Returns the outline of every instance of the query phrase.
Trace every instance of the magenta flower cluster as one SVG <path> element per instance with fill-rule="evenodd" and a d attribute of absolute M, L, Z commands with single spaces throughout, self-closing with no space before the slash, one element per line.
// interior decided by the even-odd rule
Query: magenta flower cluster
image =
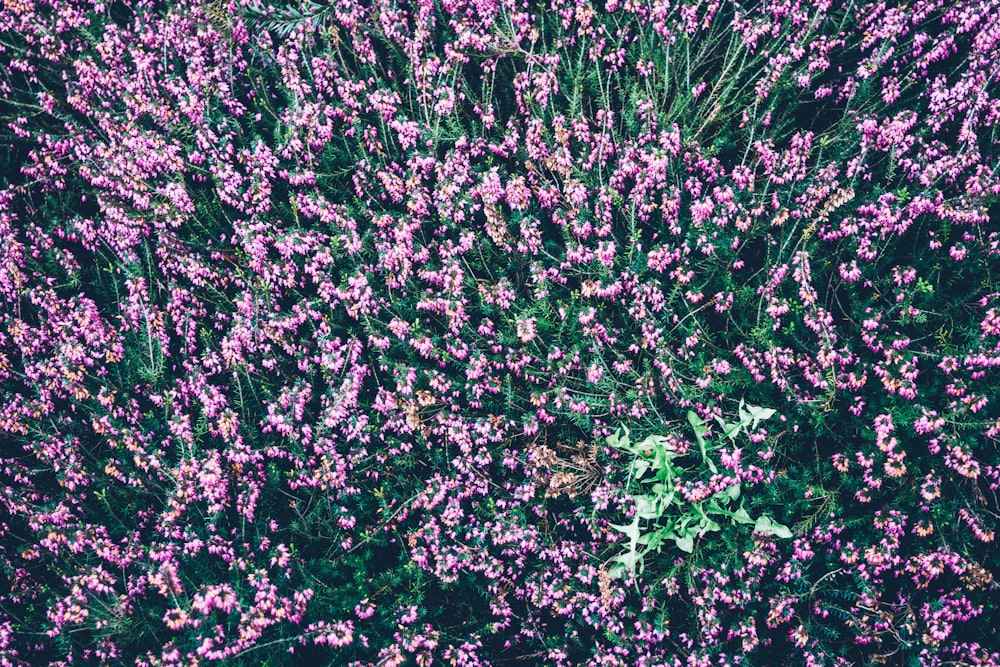
<path fill-rule="evenodd" d="M 1000 6 L 993 0 L 884 2 L 576 0 L 287 0 L 5 0 L 0 9 L 0 179 L 0 665 L 579 665 L 1000 665 L 997 531 L 1000 527 L 1000 281 Z M 738 484 L 747 507 L 792 529 L 786 540 L 736 524 L 700 537 L 689 554 L 664 546 L 635 578 L 611 578 L 608 565 L 626 539 L 611 527 L 634 515 L 625 456 L 604 444 L 619 427 L 666 437 L 682 459 L 699 453 L 683 415 L 730 419 L 741 399 L 780 414 L 732 443 L 714 426 L 706 440 L 721 468 L 712 478 L 678 478 L 677 497 L 696 505 Z"/>

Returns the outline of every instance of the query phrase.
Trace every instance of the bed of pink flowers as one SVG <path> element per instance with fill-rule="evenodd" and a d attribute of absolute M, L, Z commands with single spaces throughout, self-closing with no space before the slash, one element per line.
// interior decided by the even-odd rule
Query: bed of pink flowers
<path fill-rule="evenodd" d="M 285 0 L 5 0 L 0 7 L 0 665 L 342 665 L 363 666 L 1000 665 L 1000 505 L 1000 1 L 869 2 L 650 0 Z"/>

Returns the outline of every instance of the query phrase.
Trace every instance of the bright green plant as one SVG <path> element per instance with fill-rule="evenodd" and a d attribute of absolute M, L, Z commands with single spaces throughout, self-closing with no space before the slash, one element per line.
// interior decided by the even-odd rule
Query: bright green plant
<path fill-rule="evenodd" d="M 741 497 L 741 482 L 718 485 L 719 470 L 711 455 L 713 449 L 704 439 L 710 430 L 694 411 L 688 411 L 687 418 L 693 429 L 700 459 L 697 465 L 685 466 L 680 462 L 691 457 L 677 449 L 672 439 L 659 435 L 650 435 L 640 442 L 633 443 L 626 428 L 608 438 L 608 445 L 634 454 L 625 493 L 636 505 L 630 524 L 612 526 L 630 538 L 626 549 L 612 559 L 611 575 L 616 577 L 643 572 L 645 555 L 660 551 L 670 542 L 683 552 L 690 553 L 694 550 L 695 540 L 710 532 L 722 530 L 722 521 L 736 525 L 752 525 L 755 532 L 788 539 L 793 535 L 789 529 L 766 514 L 752 519 Z M 746 404 L 740 402 L 737 421 L 731 423 L 716 417 L 722 429 L 722 434 L 733 442 L 745 431 L 756 428 L 760 422 L 774 416 L 775 410 Z M 691 501 L 681 490 L 681 484 L 700 483 L 723 487 L 702 501 Z"/>

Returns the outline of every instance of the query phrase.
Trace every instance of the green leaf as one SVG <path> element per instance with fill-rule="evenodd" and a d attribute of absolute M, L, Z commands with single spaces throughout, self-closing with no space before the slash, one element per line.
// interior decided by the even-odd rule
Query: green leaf
<path fill-rule="evenodd" d="M 791 538 L 792 534 L 789 528 L 779 523 L 775 522 L 767 515 L 762 515 L 756 521 L 754 531 L 765 534 L 769 534 L 781 538 Z"/>
<path fill-rule="evenodd" d="M 639 448 L 643 450 L 653 450 L 660 448 L 665 451 L 671 449 L 670 441 L 666 437 L 655 435 L 649 435 L 640 444 Z"/>
<path fill-rule="evenodd" d="M 717 473 L 718 471 L 712 460 L 708 456 L 706 444 L 703 436 L 708 433 L 708 429 L 704 425 L 704 421 L 700 419 L 694 411 L 687 411 L 687 418 L 694 431 L 699 450 L 703 460 L 708 466 L 713 473 Z"/>
<path fill-rule="evenodd" d="M 674 481 L 679 475 L 677 468 L 676 468 L 668 462 L 664 461 L 663 466 L 655 470 L 655 479 L 659 482 L 664 482 L 668 484 L 669 488 L 673 488 Z"/>
<path fill-rule="evenodd" d="M 691 535 L 685 534 L 685 535 L 676 537 L 674 541 L 678 548 L 687 553 L 693 553 L 694 540 Z"/>
<path fill-rule="evenodd" d="M 632 496 L 636 503 L 636 515 L 642 519 L 657 519 L 663 512 L 658 510 L 658 500 L 655 495 L 641 495 L 639 496 Z"/>
<path fill-rule="evenodd" d="M 642 555 L 635 551 L 627 551 L 612 558 L 611 561 L 616 564 L 610 569 L 609 574 L 612 578 L 622 578 L 626 572 L 634 574 L 643 570 L 643 559 Z"/>
<path fill-rule="evenodd" d="M 651 488 L 651 492 L 661 497 L 667 497 L 673 495 L 673 485 L 660 482 L 656 482 Z M 671 479 L 666 481 L 672 481 Z"/>
<path fill-rule="evenodd" d="M 709 431 L 704 425 L 704 421 L 693 411 L 687 411 L 687 418 L 694 431 L 696 440 L 700 444 L 704 443 L 703 436 Z"/>
<path fill-rule="evenodd" d="M 638 445 L 638 450 L 644 457 L 648 451 L 652 453 L 652 464 L 654 469 L 658 470 L 670 465 L 670 461 L 677 457 L 678 455 L 667 438 L 660 436 L 649 436 Z"/>
<path fill-rule="evenodd" d="M 700 523 L 700 532 L 703 534 L 707 532 L 712 532 L 721 531 L 721 525 L 714 520 L 704 516 Z"/>
<path fill-rule="evenodd" d="M 633 547 L 638 542 L 640 529 L 639 528 L 639 517 L 637 513 L 633 518 L 632 524 L 624 525 L 611 524 L 610 527 L 623 533 L 628 536 Z"/>
<path fill-rule="evenodd" d="M 649 550 L 655 550 L 659 551 L 664 540 L 665 536 L 663 531 L 655 531 L 643 535 L 640 539 L 640 544 L 647 545 Z"/>
<path fill-rule="evenodd" d="M 623 428 L 608 437 L 606 441 L 608 445 L 614 448 L 625 449 L 630 450 L 628 430 Z"/>
<path fill-rule="evenodd" d="M 745 408 L 745 403 L 741 398 L 738 408 L 738 413 L 740 418 L 740 422 L 745 425 L 749 425 L 752 420 L 752 416 Z"/>
<path fill-rule="evenodd" d="M 726 516 L 731 516 L 732 513 L 722 508 L 716 499 L 717 495 L 707 501 L 705 509 L 705 514 L 720 514 Z"/>
<path fill-rule="evenodd" d="M 728 423 L 720 417 L 716 416 L 716 419 L 722 427 L 724 436 L 730 438 L 731 441 L 735 441 L 744 425 L 742 422 L 738 423 Z"/>
<path fill-rule="evenodd" d="M 641 572 L 642 568 L 642 555 L 638 552 L 637 548 L 640 538 L 639 517 L 637 512 L 630 524 L 626 525 L 620 525 L 612 524 L 611 527 L 625 534 L 629 539 L 629 546 L 624 552 L 612 559 L 614 562 L 621 563 L 630 573 L 635 574 L 638 566 L 638 571 Z M 617 576 L 621 576 L 621 571 Z"/>
<path fill-rule="evenodd" d="M 772 525 L 773 534 L 778 538 L 787 539 L 792 538 L 793 535 L 791 531 L 788 527 L 784 525 L 779 523 L 773 522 Z"/>
<path fill-rule="evenodd" d="M 747 409 L 753 420 L 753 428 L 757 428 L 758 423 L 761 421 L 766 420 L 773 416 L 776 412 L 774 409 L 758 407 L 760 406 L 746 405 Z"/>

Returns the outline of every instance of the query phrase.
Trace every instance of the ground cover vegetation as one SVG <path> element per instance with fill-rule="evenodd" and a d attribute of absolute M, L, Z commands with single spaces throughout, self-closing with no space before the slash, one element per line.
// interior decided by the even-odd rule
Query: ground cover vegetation
<path fill-rule="evenodd" d="M 998 665 L 1000 380 L 1000 25 L 996 0 L 891 2 L 571 0 L 286 0 L 3 0 L 0 24 L 0 665 L 926 665 Z"/>

